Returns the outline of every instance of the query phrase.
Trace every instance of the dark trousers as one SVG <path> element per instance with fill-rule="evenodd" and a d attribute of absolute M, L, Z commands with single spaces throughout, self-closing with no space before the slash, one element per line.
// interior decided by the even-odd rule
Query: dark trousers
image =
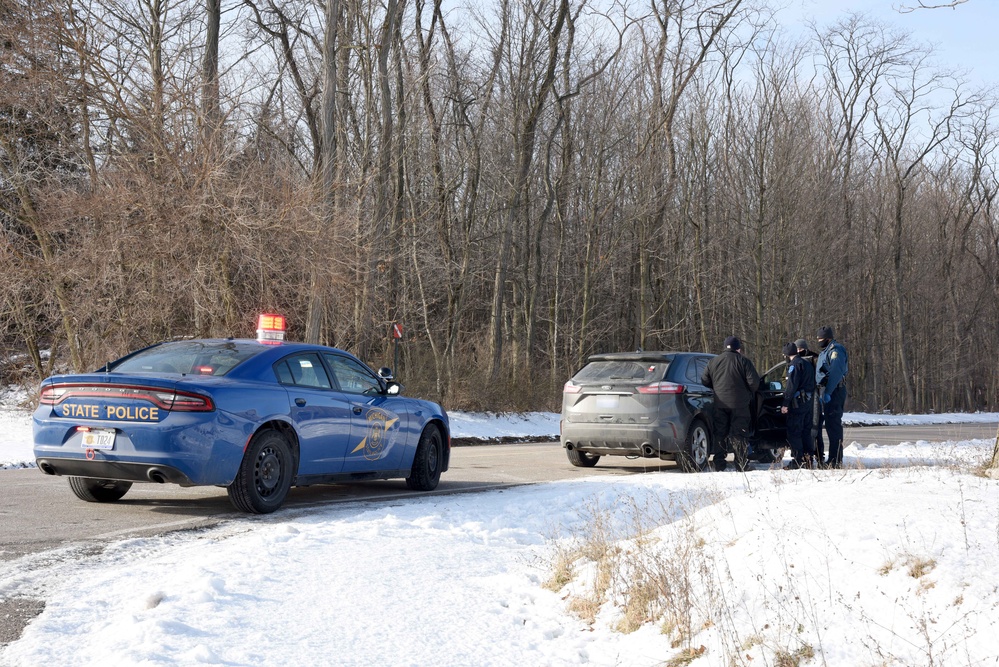
<path fill-rule="evenodd" d="M 822 432 L 824 421 L 822 411 L 821 392 L 817 390 L 814 394 L 812 410 L 812 426 L 814 435 L 814 445 L 818 462 L 824 461 L 825 449 Z"/>
<path fill-rule="evenodd" d="M 846 395 L 846 389 L 842 383 L 830 394 L 830 402 L 823 404 L 822 414 L 829 443 L 828 463 L 842 463 L 843 454 L 842 450 L 843 432 L 842 420 Z"/>
<path fill-rule="evenodd" d="M 725 449 L 724 443 L 726 438 L 737 438 L 745 441 L 751 425 L 751 416 L 748 407 L 736 410 L 724 408 L 715 404 L 713 411 L 713 438 L 720 451 Z"/>
<path fill-rule="evenodd" d="M 796 412 L 789 412 L 786 419 L 787 440 L 791 448 L 794 459 L 799 463 L 803 462 L 805 456 L 815 456 L 815 444 L 811 437 L 811 413 L 807 409 Z"/>

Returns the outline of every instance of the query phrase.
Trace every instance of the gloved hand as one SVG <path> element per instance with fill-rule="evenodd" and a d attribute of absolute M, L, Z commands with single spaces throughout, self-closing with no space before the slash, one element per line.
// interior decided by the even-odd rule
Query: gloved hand
<path fill-rule="evenodd" d="M 831 400 L 831 394 L 827 393 L 823 393 L 821 397 L 821 400 L 823 404 L 828 404 Z"/>

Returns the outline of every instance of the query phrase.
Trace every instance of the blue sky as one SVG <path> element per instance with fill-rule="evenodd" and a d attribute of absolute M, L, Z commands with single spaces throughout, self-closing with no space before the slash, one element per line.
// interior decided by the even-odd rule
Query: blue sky
<path fill-rule="evenodd" d="M 999 84 L 999 0 L 970 0 L 954 8 L 920 9 L 906 13 L 898 11 L 899 6 L 918 4 L 917 0 L 786 0 L 787 8 L 778 14 L 778 19 L 786 26 L 793 29 L 793 23 L 800 22 L 803 26 L 810 18 L 821 26 L 833 22 L 845 12 L 866 13 L 910 33 L 917 41 L 935 43 L 939 63 L 944 66 L 967 70 L 969 81 L 985 84 Z M 948 0 L 926 0 L 926 4 L 942 4 Z"/>

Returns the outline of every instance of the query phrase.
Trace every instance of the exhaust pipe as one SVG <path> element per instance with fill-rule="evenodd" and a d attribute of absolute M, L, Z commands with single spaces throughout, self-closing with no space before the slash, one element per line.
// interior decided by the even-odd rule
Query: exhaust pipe
<path fill-rule="evenodd" d="M 655 456 L 655 452 L 653 448 L 650 444 L 642 445 L 642 453 L 644 457 L 650 458 Z"/>
<path fill-rule="evenodd" d="M 167 481 L 166 475 L 160 470 L 156 468 L 150 468 L 147 472 L 147 477 L 150 481 L 161 484 L 166 483 Z"/>
<path fill-rule="evenodd" d="M 44 473 L 48 475 L 55 475 L 55 469 L 50 463 L 46 462 L 40 462 L 38 465 L 39 469 Z"/>
<path fill-rule="evenodd" d="M 574 447 L 573 443 L 569 442 L 567 442 L 565 446 L 566 450 L 571 451 L 575 448 Z"/>

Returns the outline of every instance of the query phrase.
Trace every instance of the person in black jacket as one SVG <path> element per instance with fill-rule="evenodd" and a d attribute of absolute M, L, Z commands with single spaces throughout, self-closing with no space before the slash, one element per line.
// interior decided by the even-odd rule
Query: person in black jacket
<path fill-rule="evenodd" d="M 821 468 L 825 467 L 824 461 L 825 449 L 822 433 L 823 419 L 819 392 L 815 390 L 813 394 L 810 440 L 814 443 L 816 467 Z M 800 338 L 795 341 L 799 356 L 811 365 L 810 372 L 814 374 L 818 357 L 817 353 L 809 349 L 807 340 Z"/>
<path fill-rule="evenodd" d="M 726 443 L 725 449 L 734 452 L 737 469 L 744 470 L 748 464 L 748 435 L 751 428 L 751 406 L 760 383 L 760 377 L 752 362 L 742 354 L 742 343 L 736 336 L 729 336 L 724 342 L 725 350 L 710 361 L 702 374 L 702 384 L 714 391 L 713 414 L 713 436 L 718 443 Z"/>
<path fill-rule="evenodd" d="M 812 409 L 815 386 L 814 367 L 802 358 L 795 343 L 787 343 L 781 351 L 788 360 L 787 379 L 781 411 L 786 416 L 787 440 L 791 446 L 793 458 L 785 467 L 786 470 L 812 467 L 815 454 L 815 443 L 811 436 Z"/>

